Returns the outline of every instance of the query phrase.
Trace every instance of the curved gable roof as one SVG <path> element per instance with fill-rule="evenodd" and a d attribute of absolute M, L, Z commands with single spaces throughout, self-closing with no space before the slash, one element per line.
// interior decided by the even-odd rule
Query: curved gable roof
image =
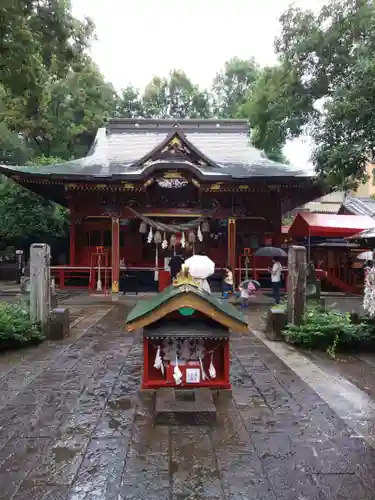
<path fill-rule="evenodd" d="M 147 167 L 140 164 L 178 132 L 182 138 L 195 153 L 206 160 L 207 165 L 201 167 L 196 165 L 196 169 L 202 177 L 226 176 L 236 179 L 278 177 L 312 177 L 311 173 L 293 166 L 277 163 L 267 159 L 263 153 L 250 145 L 248 123 L 244 120 L 181 120 L 111 119 L 105 127 L 99 129 L 90 151 L 86 157 L 56 165 L 32 167 L 19 167 L 13 168 L 4 166 L 0 168 L 5 174 L 20 172 L 38 176 L 54 175 L 53 176 L 100 179 L 111 178 L 127 178 L 142 177 Z"/>

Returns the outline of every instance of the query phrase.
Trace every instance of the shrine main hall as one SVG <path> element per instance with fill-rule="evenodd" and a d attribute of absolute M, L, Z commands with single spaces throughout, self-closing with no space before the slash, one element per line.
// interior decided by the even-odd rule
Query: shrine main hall
<path fill-rule="evenodd" d="M 70 239 L 68 265 L 54 267 L 52 271 L 61 287 L 73 285 L 94 288 L 100 280 L 102 290 L 118 292 L 121 273 L 131 273 L 145 290 L 160 289 L 160 282 L 164 280 L 167 259 L 177 251 L 187 254 L 205 252 L 215 263 L 218 270 L 229 264 L 236 271 L 235 276 L 238 281 L 245 265 L 251 267 L 251 255 L 259 247 L 265 245 L 281 246 L 284 242 L 281 232 L 282 215 L 299 206 L 320 196 L 322 191 L 315 178 L 303 169 L 271 161 L 260 151 L 250 145 L 248 122 L 241 120 L 188 120 L 122 119 L 109 119 L 104 127 L 100 128 L 86 157 L 56 165 L 36 166 L 0 166 L 0 172 L 22 186 L 45 198 L 67 207 L 70 214 Z"/>

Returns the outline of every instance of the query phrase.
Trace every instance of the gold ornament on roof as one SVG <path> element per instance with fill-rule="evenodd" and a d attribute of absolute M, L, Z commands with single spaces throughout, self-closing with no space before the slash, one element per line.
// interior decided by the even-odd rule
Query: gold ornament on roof
<path fill-rule="evenodd" d="M 181 146 L 181 142 L 179 138 L 176 135 L 170 142 L 171 145 L 176 146 Z"/>
<path fill-rule="evenodd" d="M 190 285 L 194 287 L 199 288 L 199 283 L 190 275 L 188 267 L 186 264 L 183 264 L 180 271 L 177 275 L 175 279 L 173 281 L 173 286 L 188 285 Z"/>

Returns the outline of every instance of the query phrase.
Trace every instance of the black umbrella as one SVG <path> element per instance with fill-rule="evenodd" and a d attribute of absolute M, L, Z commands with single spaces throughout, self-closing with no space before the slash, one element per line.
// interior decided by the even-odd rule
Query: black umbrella
<path fill-rule="evenodd" d="M 283 249 L 275 247 L 261 247 L 256 251 L 254 255 L 257 257 L 287 257 L 287 254 Z"/>

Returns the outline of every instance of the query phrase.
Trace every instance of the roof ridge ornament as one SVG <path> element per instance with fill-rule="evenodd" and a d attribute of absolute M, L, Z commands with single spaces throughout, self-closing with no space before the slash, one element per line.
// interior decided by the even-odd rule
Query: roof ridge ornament
<path fill-rule="evenodd" d="M 172 128 L 163 141 L 147 154 L 142 157 L 139 161 L 133 164 L 142 168 L 149 167 L 156 163 L 172 161 L 172 162 L 179 161 L 185 162 L 189 161 L 192 166 L 200 168 L 205 167 L 212 167 L 217 168 L 218 166 L 215 162 L 210 159 L 193 144 L 189 140 L 177 121 L 174 121 Z"/>
<path fill-rule="evenodd" d="M 177 275 L 172 284 L 173 284 L 174 287 L 182 286 L 180 285 L 190 286 L 195 288 L 199 288 L 199 283 L 193 278 L 189 272 L 189 268 L 186 264 L 182 264 L 180 272 Z M 183 291 L 189 291 L 188 287 Z"/>

